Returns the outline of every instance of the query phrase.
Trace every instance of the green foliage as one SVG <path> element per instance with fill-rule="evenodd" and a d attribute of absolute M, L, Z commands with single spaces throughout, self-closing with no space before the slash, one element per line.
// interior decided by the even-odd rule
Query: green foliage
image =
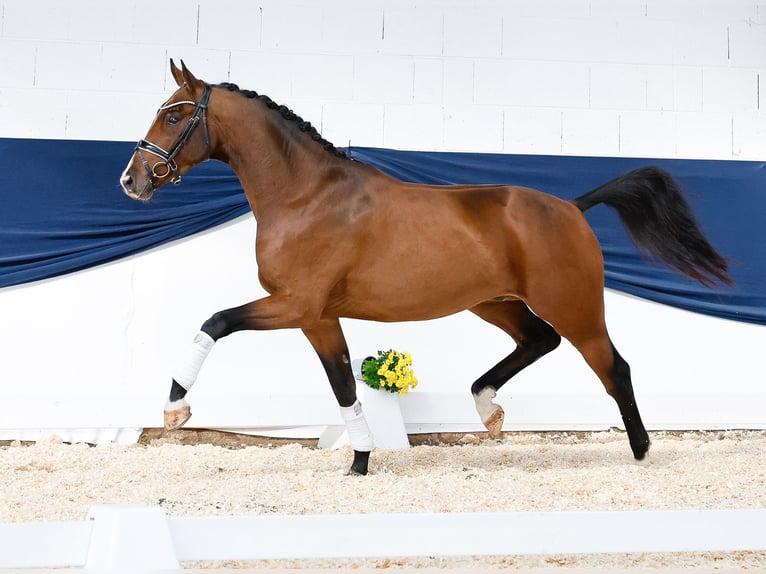
<path fill-rule="evenodd" d="M 407 394 L 411 388 L 417 387 L 418 381 L 412 370 L 412 358 L 409 352 L 402 353 L 392 350 L 377 352 L 377 357 L 368 357 L 363 361 L 361 369 L 364 382 L 372 388 L 379 389 L 394 393 Z"/>

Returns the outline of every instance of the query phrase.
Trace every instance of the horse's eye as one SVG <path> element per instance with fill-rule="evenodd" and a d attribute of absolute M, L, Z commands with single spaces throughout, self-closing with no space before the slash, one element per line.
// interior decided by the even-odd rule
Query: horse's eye
<path fill-rule="evenodd" d="M 180 116 L 177 114 L 173 113 L 168 115 L 166 121 L 169 125 L 174 125 L 180 122 Z"/>

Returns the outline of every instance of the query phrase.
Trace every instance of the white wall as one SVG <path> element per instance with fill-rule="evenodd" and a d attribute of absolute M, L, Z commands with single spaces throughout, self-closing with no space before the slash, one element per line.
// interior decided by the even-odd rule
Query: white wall
<path fill-rule="evenodd" d="M 593 1 L 263 1 L 189 1 L 0 0 L 0 137 L 108 140 L 136 140 L 143 135 L 156 108 L 173 89 L 167 58 L 183 59 L 196 75 L 211 82 L 232 81 L 289 105 L 337 144 L 424 150 L 766 160 L 766 88 L 766 4 L 719 0 Z M 133 440 L 129 429 L 159 425 L 173 362 L 203 321 L 214 311 L 260 296 L 252 250 L 255 225 L 249 217 L 219 229 L 128 260 L 54 280 L 1 290 L 0 437 L 31 436 L 55 428 L 80 429 L 87 438 L 100 428 L 99 440 Z M 653 428 L 766 427 L 766 368 L 761 358 L 765 328 L 704 317 L 608 292 L 608 320 L 614 341 L 632 366 L 637 394 L 647 424 Z M 319 363 L 299 332 L 240 333 L 216 345 L 191 395 L 194 425 L 221 427 L 280 427 L 340 420 Z M 431 323 L 394 325 L 345 322 L 351 353 L 360 356 L 385 346 L 412 350 L 422 385 L 403 405 L 409 430 L 480 429 L 467 388 L 473 379 L 510 350 L 507 338 L 466 313 Z M 566 345 L 502 390 L 500 397 L 508 413 L 506 428 L 598 428 L 621 425 L 614 405 L 576 353 Z"/>
<path fill-rule="evenodd" d="M 231 80 L 288 104 L 320 128 L 335 143 L 419 149 L 460 149 L 495 152 L 764 159 L 764 71 L 766 67 L 766 5 L 732 0 L 582 1 L 343 1 L 206 1 L 126 2 L 3 0 L 0 15 L 0 123 L 5 136 L 133 140 L 141 134 L 157 104 L 173 87 L 167 69 L 168 57 L 183 58 L 198 75 L 213 82 Z"/>

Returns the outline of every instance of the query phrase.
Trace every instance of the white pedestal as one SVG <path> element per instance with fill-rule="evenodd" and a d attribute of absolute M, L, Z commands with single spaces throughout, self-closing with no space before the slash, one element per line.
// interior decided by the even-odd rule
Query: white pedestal
<path fill-rule="evenodd" d="M 394 450 L 408 449 L 410 446 L 403 419 L 399 402 L 401 398 L 399 394 L 371 388 L 363 381 L 361 374 L 361 364 L 364 359 L 354 359 L 352 363 L 352 368 L 356 381 L 357 396 L 362 405 L 362 409 L 372 436 L 375 448 Z M 318 444 L 319 448 L 337 448 L 350 444 L 344 427 L 332 427 L 327 428 L 320 438 Z"/>
<path fill-rule="evenodd" d="M 362 382 L 357 382 L 357 396 L 362 405 L 362 409 L 368 424 L 376 448 L 395 450 L 406 449 L 410 446 L 403 419 L 399 402 L 401 398 L 399 394 L 371 388 Z"/>

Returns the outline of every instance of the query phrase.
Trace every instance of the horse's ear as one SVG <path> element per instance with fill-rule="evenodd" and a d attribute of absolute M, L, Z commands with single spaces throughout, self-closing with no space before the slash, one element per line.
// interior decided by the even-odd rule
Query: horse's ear
<path fill-rule="evenodd" d="M 181 87 L 187 86 L 191 92 L 195 92 L 197 88 L 201 88 L 202 82 L 195 77 L 184 64 L 183 60 L 181 60 L 181 68 L 179 69 L 171 58 L 170 63 L 171 72 L 178 86 Z"/>
<path fill-rule="evenodd" d="M 170 67 L 171 73 L 177 84 L 180 88 L 182 86 L 185 80 L 184 79 L 182 70 L 176 67 L 174 60 L 170 58 Z M 182 65 L 183 67 L 183 62 Z"/>

